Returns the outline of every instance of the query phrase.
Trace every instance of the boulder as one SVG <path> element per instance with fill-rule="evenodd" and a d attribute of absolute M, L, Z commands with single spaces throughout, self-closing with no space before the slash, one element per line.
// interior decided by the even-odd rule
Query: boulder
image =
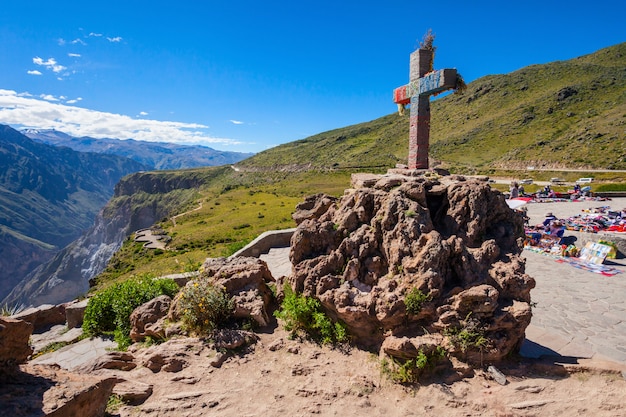
<path fill-rule="evenodd" d="M 323 194 L 317 194 L 317 195 L 306 197 L 304 202 L 297 204 L 296 211 L 293 216 L 294 220 L 298 224 L 307 219 L 317 218 L 327 210 L 331 205 L 335 203 L 337 199 L 334 197 Z"/>
<path fill-rule="evenodd" d="M 133 352 L 135 355 L 138 363 L 156 373 L 161 371 L 170 372 L 179 372 L 189 364 L 189 356 L 198 354 L 204 347 L 200 339 L 194 338 L 182 338 L 180 339 L 171 339 L 161 344 L 151 346 L 146 349 L 137 349 Z"/>
<path fill-rule="evenodd" d="M 26 362 L 27 358 L 32 354 L 33 350 L 29 343 L 29 339 L 33 331 L 33 327 L 32 323 L 23 320 L 7 317 L 0 317 L 0 374 L 5 374 L 15 370 L 17 365 Z"/>
<path fill-rule="evenodd" d="M 67 327 L 69 329 L 76 328 L 81 326 L 83 321 L 85 311 L 88 303 L 88 299 L 83 299 L 85 300 L 71 302 L 65 305 L 65 312 Z"/>
<path fill-rule="evenodd" d="M 104 369 L 115 369 L 125 371 L 133 370 L 137 366 L 134 362 L 135 358 L 131 353 L 127 352 L 112 351 L 95 358 L 91 361 L 81 365 L 73 370 L 82 373 L 92 373 L 97 370 Z"/>
<path fill-rule="evenodd" d="M 240 348 L 244 346 L 250 345 L 256 342 L 257 337 L 253 332 L 241 330 L 227 329 L 220 329 L 212 335 L 215 349 L 219 350 L 226 349 L 231 350 Z"/>
<path fill-rule="evenodd" d="M 113 394 L 119 396 L 122 401 L 126 404 L 132 405 L 134 406 L 142 404 L 148 398 L 153 394 L 153 385 L 144 383 L 137 381 L 125 381 L 117 384 L 113 389 Z"/>
<path fill-rule="evenodd" d="M 235 318 L 252 318 L 261 328 L 269 324 L 269 318 L 268 309 L 273 297 L 267 283 L 275 281 L 266 263 L 258 258 L 248 257 L 234 257 L 232 258 L 208 258 L 204 263 L 201 269 L 201 277 L 208 278 L 211 283 L 222 288 L 232 297 L 235 307 L 234 314 Z M 194 285 L 192 281 L 186 285 Z"/>
<path fill-rule="evenodd" d="M 44 304 L 37 307 L 32 307 L 12 316 L 14 318 L 23 320 L 32 323 L 34 327 L 33 332 L 40 332 L 46 330 L 54 325 L 65 324 L 66 320 L 65 311 L 65 305 L 63 304 L 58 305 Z"/>
<path fill-rule="evenodd" d="M 491 188 L 487 183 L 458 176 L 431 178 L 415 176 L 387 175 L 375 181 L 371 177 L 359 188 L 347 190 L 339 201 L 328 205 L 329 196 L 317 195 L 308 199 L 294 215 L 300 222 L 293 236 L 290 255 L 294 273 L 285 279 L 294 291 L 317 298 L 330 316 L 343 321 L 358 344 L 382 349 L 386 354 L 406 359 L 420 350 L 432 349 L 432 340 L 463 360 L 478 361 L 482 358 L 497 361 L 519 348 L 531 316 L 530 293 L 536 282 L 525 273 L 525 262 L 521 255 L 524 232 L 522 219 L 509 208 L 502 193 Z M 411 294 L 420 294 L 423 298 L 419 311 L 406 312 L 406 298 Z"/>
<path fill-rule="evenodd" d="M 86 416 L 100 417 L 105 415 L 105 409 L 113 388 L 118 379 L 113 377 L 106 377 L 72 373 L 55 366 L 47 365 L 22 365 L 22 372 L 12 376 L 10 381 L 0 381 L 0 398 L 2 398 L 2 415 L 11 416 L 46 416 L 63 417 Z"/>
<path fill-rule="evenodd" d="M 130 316 L 130 324 L 131 326 L 130 337 L 134 342 L 142 341 L 147 337 L 151 337 L 157 339 L 165 339 L 164 319 L 168 313 L 172 301 L 170 297 L 166 295 L 161 295 L 143 304 L 135 309 Z"/>

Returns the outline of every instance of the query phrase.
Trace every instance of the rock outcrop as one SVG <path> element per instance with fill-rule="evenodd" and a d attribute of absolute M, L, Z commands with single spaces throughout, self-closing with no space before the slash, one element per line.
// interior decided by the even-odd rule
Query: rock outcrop
<path fill-rule="evenodd" d="M 29 339 L 33 331 L 33 324 L 23 320 L 6 317 L 0 317 L 0 374 L 6 374 L 10 373 L 16 369 L 16 365 L 24 363 L 31 354 L 33 350 L 29 344 Z"/>
<path fill-rule="evenodd" d="M 317 298 L 331 316 L 344 322 L 359 345 L 385 347 L 392 356 L 405 357 L 419 351 L 430 351 L 435 342 L 453 355 L 469 361 L 496 361 L 519 348 L 531 318 L 530 293 L 536 282 L 525 273 L 525 263 L 522 257 L 523 220 L 509 209 L 501 192 L 491 189 L 486 182 L 453 176 L 431 179 L 393 175 L 382 177 L 371 186 L 348 190 L 337 203 L 329 196 L 318 195 L 299 206 L 294 216 L 300 223 L 293 236 L 290 256 L 294 273 L 286 279 L 294 291 Z M 402 343 L 386 341 L 388 337 L 403 338 Z"/>
<path fill-rule="evenodd" d="M 158 340 L 165 338 L 165 329 L 164 322 L 169 310 L 172 301 L 170 297 L 166 295 L 161 295 L 136 308 L 130 316 L 130 326 L 131 324 L 130 338 L 135 342 L 144 340 L 147 336 Z"/>
<path fill-rule="evenodd" d="M 0 379 L 0 398 L 2 398 L 2 415 L 11 416 L 48 416 L 61 417 L 90 416 L 97 417 L 104 416 L 107 403 L 117 379 L 112 377 L 77 374 L 66 371 L 57 366 L 39 365 L 22 365 L 22 372 L 12 375 L 10 379 L 5 381 Z"/>
<path fill-rule="evenodd" d="M 261 327 L 269 325 L 269 316 L 268 312 L 269 306 L 272 301 L 272 294 L 267 284 L 274 281 L 266 263 L 258 258 L 246 257 L 237 257 L 233 258 L 208 258 L 201 267 L 201 276 L 206 276 L 217 286 L 223 288 L 232 297 L 235 307 L 234 318 L 251 318 Z"/>

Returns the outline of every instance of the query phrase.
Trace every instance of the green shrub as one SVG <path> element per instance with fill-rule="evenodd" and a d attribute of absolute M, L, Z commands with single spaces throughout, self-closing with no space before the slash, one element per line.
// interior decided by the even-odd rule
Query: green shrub
<path fill-rule="evenodd" d="M 420 290 L 414 287 L 405 297 L 405 304 L 407 313 L 415 315 L 419 314 L 422 308 L 423 303 L 431 300 L 430 294 L 425 294 Z"/>
<path fill-rule="evenodd" d="M 283 320 L 285 329 L 291 332 L 291 336 L 294 337 L 303 332 L 317 342 L 324 344 L 334 344 L 343 343 L 348 341 L 348 335 L 346 327 L 341 322 L 334 322 L 322 311 L 320 302 L 317 299 L 296 294 L 287 284 L 284 289 L 285 295 L 280 310 L 275 311 L 274 315 L 279 319 Z"/>
<path fill-rule="evenodd" d="M 230 296 L 223 290 L 217 287 L 205 277 L 197 277 L 189 284 L 183 288 L 179 302 L 182 313 L 182 319 L 185 326 L 190 330 L 200 334 L 209 334 L 214 330 L 221 327 L 229 321 L 232 317 L 234 309 L 234 304 Z"/>
<path fill-rule="evenodd" d="M 403 362 L 393 358 L 389 360 L 383 359 L 381 363 L 381 369 L 383 374 L 396 383 L 408 385 L 417 383 L 425 371 L 434 367 L 446 354 L 445 349 L 438 347 L 435 351 L 428 355 L 421 350 L 419 350 L 417 357 Z"/>
<path fill-rule="evenodd" d="M 154 279 L 148 275 L 123 281 L 105 289 L 90 298 L 84 315 L 83 330 L 88 337 L 112 333 L 120 349 L 124 349 L 131 343 L 130 336 L 130 316 L 133 310 L 143 304 L 161 295 L 166 295 L 173 297 L 179 289 L 176 283 L 170 279 Z"/>

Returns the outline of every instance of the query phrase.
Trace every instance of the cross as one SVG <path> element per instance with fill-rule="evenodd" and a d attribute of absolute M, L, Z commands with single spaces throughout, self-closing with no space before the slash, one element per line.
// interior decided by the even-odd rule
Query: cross
<path fill-rule="evenodd" d="M 457 87 L 457 69 L 447 69 L 432 71 L 433 50 L 419 48 L 410 55 L 410 83 L 394 90 L 394 102 L 403 106 L 410 103 L 409 155 L 408 160 L 409 169 L 428 169 L 428 157 L 430 122 L 430 95 L 434 95 Z"/>

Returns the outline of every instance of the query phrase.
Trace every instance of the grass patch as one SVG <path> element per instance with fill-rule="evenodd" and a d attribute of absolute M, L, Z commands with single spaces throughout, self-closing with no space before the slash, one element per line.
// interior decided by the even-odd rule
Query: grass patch
<path fill-rule="evenodd" d="M 415 315 L 420 314 L 422 307 L 423 303 L 432 300 L 430 294 L 425 294 L 420 290 L 414 287 L 405 297 L 406 312 L 410 314 Z"/>
<path fill-rule="evenodd" d="M 292 337 L 304 335 L 319 343 L 334 345 L 348 342 L 348 335 L 346 327 L 341 322 L 333 322 L 323 311 L 320 303 L 317 299 L 310 297 L 306 297 L 296 293 L 287 285 L 284 288 L 285 296 L 280 309 L 274 312 L 275 316 L 283 321 L 285 329 L 291 332 Z"/>
<path fill-rule="evenodd" d="M 143 248 L 143 244 L 135 242 L 129 237 L 111 259 L 105 270 L 95 280 L 97 285 L 89 291 L 96 292 L 114 283 L 124 281 L 134 275 L 150 274 L 154 276 L 186 272 L 200 264 L 208 257 L 230 256 L 262 233 L 268 230 L 294 227 L 295 223 L 291 217 L 296 205 L 302 201 L 304 196 L 321 192 L 337 196 L 341 195 L 350 182 L 350 172 L 313 172 L 283 173 L 278 172 L 256 173 L 237 173 L 229 169 L 223 171 L 221 176 L 212 177 L 201 187 L 194 190 L 193 200 L 189 200 L 189 194 L 180 195 L 186 199 L 179 209 L 168 208 L 171 214 L 187 213 L 176 218 L 176 225 L 167 216 L 159 224 L 171 238 L 166 250 L 161 252 Z M 156 200 L 144 197 L 143 203 L 161 204 Z"/>

